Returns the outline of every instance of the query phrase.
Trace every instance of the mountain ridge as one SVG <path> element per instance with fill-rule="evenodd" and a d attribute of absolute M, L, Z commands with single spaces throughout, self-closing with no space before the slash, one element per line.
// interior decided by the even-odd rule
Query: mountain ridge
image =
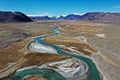
<path fill-rule="evenodd" d="M 32 20 L 27 16 L 23 13 L 22 12 L 18 12 L 4 11 L 0 11 L 0 22 L 3 22 L 1 23 L 6 22 L 32 22 Z"/>
<path fill-rule="evenodd" d="M 42 19 L 41 16 L 36 17 L 36 20 L 32 19 L 33 17 L 32 18 L 30 17 L 33 21 L 48 20 L 76 20 L 80 21 L 78 20 L 83 21 L 90 21 L 101 22 L 110 23 L 119 24 L 120 22 L 120 13 L 118 12 L 114 13 L 108 12 L 88 12 L 90 13 L 86 13 L 82 15 L 76 14 L 69 14 L 65 16 L 59 16 L 58 18 L 54 16 L 54 18 L 48 16 L 42 16 Z M 47 17 L 47 20 L 46 18 Z"/>

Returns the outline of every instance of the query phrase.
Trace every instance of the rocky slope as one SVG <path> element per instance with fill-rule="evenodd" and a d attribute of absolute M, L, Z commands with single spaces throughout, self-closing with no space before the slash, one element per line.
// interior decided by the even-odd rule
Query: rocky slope
<path fill-rule="evenodd" d="M 120 13 L 111 13 L 97 12 L 93 12 L 91 13 L 87 13 L 82 16 L 81 15 L 81 20 L 95 21 L 100 22 L 114 23 L 120 23 Z"/>
<path fill-rule="evenodd" d="M 20 12 L 16 12 L 4 11 L 0 11 L 0 22 L 31 22 L 32 21 L 29 17 L 24 14 Z"/>

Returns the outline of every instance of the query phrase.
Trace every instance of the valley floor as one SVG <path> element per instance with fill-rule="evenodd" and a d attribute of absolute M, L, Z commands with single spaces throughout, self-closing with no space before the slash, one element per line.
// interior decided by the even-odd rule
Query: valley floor
<path fill-rule="evenodd" d="M 62 46 L 63 49 L 67 51 L 75 50 L 76 51 L 81 52 L 81 54 L 91 58 L 95 63 L 100 72 L 103 76 L 103 80 L 119 80 L 120 78 L 119 73 L 120 75 L 120 35 L 120 26 L 112 24 L 98 23 L 89 22 L 71 21 L 58 21 L 57 23 L 60 25 L 62 34 L 45 38 L 44 41 L 61 46 Z M 28 66 L 40 65 L 44 63 L 49 62 L 67 59 L 71 57 L 66 56 L 62 56 L 55 54 L 46 54 L 42 53 L 40 54 L 34 53 L 29 51 L 27 46 L 34 40 L 30 39 L 35 36 L 39 36 L 45 34 L 51 33 L 50 31 L 55 28 L 58 28 L 54 26 L 57 26 L 56 21 L 52 21 L 44 22 L 45 21 L 41 22 L 21 23 L 8 23 L 6 24 L 0 23 L 0 60 L 0 78 L 6 77 L 7 76 L 14 72 L 18 69 Z M 65 48 L 68 47 L 70 48 Z"/>

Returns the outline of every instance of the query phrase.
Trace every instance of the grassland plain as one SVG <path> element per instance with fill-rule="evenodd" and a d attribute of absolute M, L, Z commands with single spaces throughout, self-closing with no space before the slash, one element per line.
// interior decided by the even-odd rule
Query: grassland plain
<path fill-rule="evenodd" d="M 120 26 L 112 24 L 98 23 L 89 22 L 71 21 L 59 21 L 59 23 L 61 26 L 62 30 L 62 34 L 56 36 L 48 37 L 44 39 L 46 42 L 55 44 L 59 45 L 63 45 L 67 46 L 72 47 L 76 50 L 80 51 L 81 52 L 85 55 L 91 57 L 91 59 L 93 59 L 97 66 L 103 76 L 104 80 L 119 80 L 120 78 L 119 73 L 120 75 L 120 44 L 120 35 L 119 37 L 120 31 Z M 23 67 L 34 65 L 38 65 L 42 64 L 46 62 L 55 61 L 65 59 L 70 57 L 50 54 L 42 54 L 32 53 L 27 50 L 27 45 L 31 42 L 32 42 L 31 38 L 35 36 L 39 36 L 44 34 L 51 33 L 50 31 L 56 27 L 52 25 L 56 22 L 54 21 L 50 21 L 46 22 L 42 21 L 41 22 L 21 23 L 8 23 L 6 24 L 0 23 L 0 60 L 0 78 L 6 77 L 7 76 L 12 73 L 16 70 Z M 103 34 L 106 36 L 102 37 L 96 36 L 96 34 Z M 68 27 L 64 25 L 69 25 L 69 27 Z"/>

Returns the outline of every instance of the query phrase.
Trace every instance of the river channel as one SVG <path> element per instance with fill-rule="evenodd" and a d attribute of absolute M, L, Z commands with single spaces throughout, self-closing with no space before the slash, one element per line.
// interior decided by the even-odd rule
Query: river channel
<path fill-rule="evenodd" d="M 50 36 L 52 36 L 57 35 L 62 33 L 58 30 L 56 29 L 55 29 L 51 31 L 54 33 L 52 34 L 47 34 L 40 36 L 34 37 L 33 40 L 37 43 L 47 46 L 49 46 L 55 49 L 56 49 L 57 53 L 60 55 L 70 56 L 70 57 L 82 60 L 83 61 L 88 65 L 89 69 L 90 70 L 86 73 L 88 74 L 86 79 L 84 80 L 101 80 L 100 74 L 96 66 L 93 61 L 89 58 L 80 54 L 81 55 L 70 54 L 70 53 L 63 50 L 62 49 L 61 47 L 54 44 L 50 44 L 44 41 L 44 38 Z M 50 78 L 48 79 L 51 80 L 70 80 L 66 78 L 57 72 L 51 69 L 44 68 L 40 69 L 36 68 L 31 68 L 33 69 L 29 69 L 16 72 L 11 78 L 7 79 L 8 80 L 23 80 L 25 76 L 34 74 L 43 76 L 44 77 Z"/>

